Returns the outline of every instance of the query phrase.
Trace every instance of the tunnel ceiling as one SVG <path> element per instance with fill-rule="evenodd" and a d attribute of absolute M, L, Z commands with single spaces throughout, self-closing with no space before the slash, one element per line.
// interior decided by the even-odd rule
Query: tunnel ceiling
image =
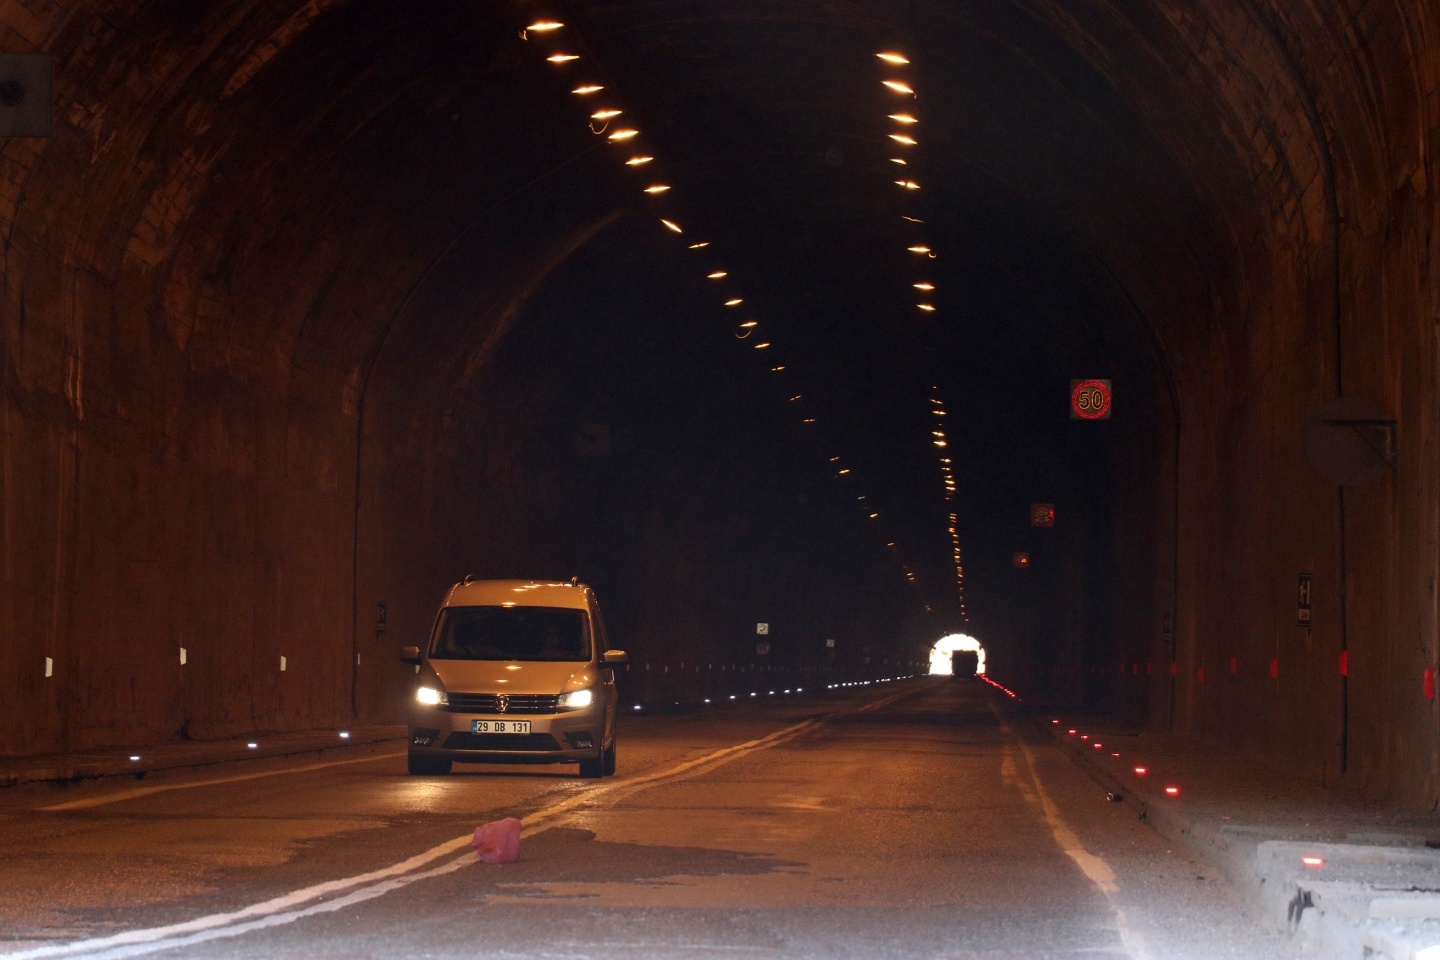
<path fill-rule="evenodd" d="M 275 402 L 301 408 L 340 392 L 349 414 L 408 425 L 476 419 L 490 363 L 545 289 L 567 291 L 531 359 L 574 349 L 565 324 L 589 324 L 644 341 L 677 325 L 719 356 L 704 403 L 742 406 L 828 477 L 837 455 L 854 472 L 836 489 L 857 495 L 854 524 L 881 513 L 873 543 L 899 542 L 892 566 L 917 572 L 920 600 L 952 616 L 954 578 L 929 397 L 949 408 L 964 546 L 980 579 L 996 579 L 1023 538 L 1025 504 L 1046 499 L 1074 512 L 1107 511 L 1115 463 L 1154 460 L 1184 387 L 1186 353 L 1216 335 L 1216 317 L 1241 304 L 1245 281 L 1290 265 L 1236 260 L 1234 239 L 1278 229 L 1264 197 L 1314 179 L 1300 105 L 1274 118 L 1262 102 L 1293 82 L 1274 55 L 1279 28 L 1246 3 L 871 3 L 702 0 L 428 5 L 424 14 L 379 0 L 314 0 L 306 4 L 144 3 L 120 26 L 102 30 L 78 7 L 54 43 L 66 112 L 56 139 L 74 165 L 120 158 L 90 175 L 58 161 L 39 168 L 27 188 L 69 198 L 21 214 L 78 229 L 71 249 L 119 268 L 120 285 L 163 306 L 115 313 L 116 343 L 139 363 L 179 354 L 197 389 L 222 401 L 243 385 L 264 384 Z M 535 429 L 624 394 L 637 406 L 656 402 L 597 373 L 585 389 L 535 373 L 503 425 L 521 446 Z M 1125 421 L 1078 428 L 1065 417 L 1070 378 L 1113 377 Z M 137 379 L 103 386 L 95 403 L 172 403 L 176 387 Z M 564 279 L 581 252 L 616 279 L 603 299 Z M 775 345 L 762 360 L 733 334 L 742 318 L 761 320 L 756 336 Z M 599 136 L 585 128 L 588 109 L 609 104 L 626 112 Z M 935 313 L 917 311 L 914 281 L 933 281 Z M 20 389 L 47 361 L 33 349 L 17 373 Z M 1304 212 L 1279 221 L 1294 236 L 1318 230 Z M 632 142 L 608 144 L 615 123 L 642 131 Z M 322 477 L 351 468 L 317 461 L 300 468 Z M 902 50 L 912 63 L 891 69 L 875 53 Z M 913 84 L 914 99 L 882 87 L 885 78 Z M 569 93 L 583 81 L 607 87 L 592 99 Z M 914 133 L 918 146 L 896 150 L 890 132 Z M 627 170 L 627 151 L 654 155 L 652 164 Z M 522 36 L 525 25 L 548 19 L 566 26 Z M 935 248 L 934 260 L 906 252 L 916 242 Z M 674 186 L 658 198 L 640 193 L 651 182 Z M 915 114 L 913 128 L 886 119 L 899 110 Z M 143 189 L 107 170 L 140 171 Z M 303 439 L 283 456 L 305 460 Z M 1247 40 L 1226 50 L 1221 34 Z"/>

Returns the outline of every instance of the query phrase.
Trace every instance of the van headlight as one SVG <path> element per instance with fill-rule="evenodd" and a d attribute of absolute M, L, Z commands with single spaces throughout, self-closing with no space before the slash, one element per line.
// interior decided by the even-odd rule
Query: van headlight
<path fill-rule="evenodd" d="M 416 698 L 419 703 L 432 706 L 448 704 L 448 697 L 444 690 L 422 685 L 417 688 Z"/>
<path fill-rule="evenodd" d="M 563 694 L 559 697 L 557 706 L 562 709 L 577 709 L 590 706 L 594 700 L 593 690 L 583 689 Z"/>

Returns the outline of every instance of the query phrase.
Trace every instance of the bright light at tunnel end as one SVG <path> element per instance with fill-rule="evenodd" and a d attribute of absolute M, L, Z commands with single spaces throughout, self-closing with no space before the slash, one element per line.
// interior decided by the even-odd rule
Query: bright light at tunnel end
<path fill-rule="evenodd" d="M 956 651 L 977 651 L 977 674 L 986 674 L 986 653 L 979 641 L 973 637 L 963 634 L 952 634 L 944 637 L 935 643 L 930 652 L 930 676 L 953 676 L 951 656 Z"/>

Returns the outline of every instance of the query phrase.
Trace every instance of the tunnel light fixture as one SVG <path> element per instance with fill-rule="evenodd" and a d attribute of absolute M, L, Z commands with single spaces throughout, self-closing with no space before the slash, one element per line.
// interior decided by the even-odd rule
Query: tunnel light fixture
<path fill-rule="evenodd" d="M 890 158 L 890 162 L 902 165 L 908 165 L 908 162 L 904 158 L 893 157 L 895 158 Z"/>
<path fill-rule="evenodd" d="M 881 52 L 874 55 L 885 62 L 897 65 L 907 65 L 911 61 L 899 53 L 889 52 Z"/>
<path fill-rule="evenodd" d="M 895 180 L 896 185 L 908 190 L 917 190 L 920 188 L 917 182 L 907 180 Z"/>
<path fill-rule="evenodd" d="M 585 96 L 605 89 L 602 85 L 588 84 L 576 88 L 571 91 L 573 94 Z"/>
<path fill-rule="evenodd" d="M 918 119 L 912 115 L 903 113 L 898 113 L 894 114 L 889 114 L 888 118 L 897 122 L 905 124 L 914 124 L 918 123 Z"/>
<path fill-rule="evenodd" d="M 130 755 L 129 760 L 133 762 L 140 761 L 142 756 L 138 755 Z"/>
<path fill-rule="evenodd" d="M 744 303 L 743 298 L 733 298 L 724 302 L 725 307 L 734 307 Z"/>
<path fill-rule="evenodd" d="M 1323 858 L 1311 856 L 1305 856 L 1301 858 L 1302 865 L 1313 869 L 1323 867 L 1325 862 Z"/>
<path fill-rule="evenodd" d="M 740 324 L 740 327 L 744 329 L 751 329 L 758 326 L 758 321 L 752 320 L 748 320 Z"/>
<path fill-rule="evenodd" d="M 766 342 L 762 342 L 755 345 L 755 349 L 766 349 L 770 347 L 772 343 Z"/>
<path fill-rule="evenodd" d="M 656 184 L 643 189 L 645 193 L 653 195 L 663 193 L 671 189 L 670 185 Z"/>
<path fill-rule="evenodd" d="M 936 288 L 933 284 L 926 282 L 918 282 L 912 285 L 916 289 L 926 291 L 932 291 Z"/>
<path fill-rule="evenodd" d="M 935 312 L 936 308 L 934 305 L 926 303 L 918 303 L 917 306 L 920 310 L 927 312 Z"/>
<path fill-rule="evenodd" d="M 710 245 L 708 241 L 704 242 L 700 242 L 689 245 L 688 249 L 702 249 Z"/>
<path fill-rule="evenodd" d="M 893 80 L 883 80 L 882 84 L 894 92 L 914 96 L 914 90 L 906 84 L 902 82 Z"/>
<path fill-rule="evenodd" d="M 625 128 L 613 132 L 609 134 L 607 139 L 613 142 L 620 142 L 632 138 L 638 134 L 638 130 L 631 128 Z"/>
<path fill-rule="evenodd" d="M 558 53 L 545 58 L 550 62 L 559 64 L 580 59 L 578 55 Z"/>
<path fill-rule="evenodd" d="M 727 271 L 715 271 L 707 274 L 707 279 L 717 280 L 728 276 Z"/>
<path fill-rule="evenodd" d="M 907 251 L 918 254 L 927 254 L 931 252 L 931 248 L 923 245 L 914 245 L 907 248 Z"/>
<path fill-rule="evenodd" d="M 841 476 L 849 474 L 851 472 L 850 468 L 844 468 L 838 471 L 838 473 Z"/>
<path fill-rule="evenodd" d="M 1169 796 L 1178 796 L 1180 792 L 1179 786 L 1172 786 L 1174 785 L 1165 787 L 1165 793 Z"/>
<path fill-rule="evenodd" d="M 878 519 L 879 515 L 878 513 L 873 513 L 869 514 L 869 519 Z"/>
<path fill-rule="evenodd" d="M 652 162 L 654 158 L 650 156 L 635 156 L 625 161 L 626 165 L 633 166 L 640 166 Z"/>
<path fill-rule="evenodd" d="M 1138 776 L 1145 776 L 1148 772 L 1148 768 L 1143 766 L 1137 766 L 1133 768 L 1133 772 Z"/>
<path fill-rule="evenodd" d="M 788 402 L 793 402 L 798 401 L 802 399 L 802 395 L 797 394 L 788 398 Z"/>
<path fill-rule="evenodd" d="M 681 228 L 675 223 L 667 219 L 661 218 L 660 221 L 667 229 L 678 234 L 683 232 Z"/>
<path fill-rule="evenodd" d="M 598 120 L 607 120 L 622 115 L 622 111 L 618 109 L 603 109 L 591 114 L 591 119 Z"/>
<path fill-rule="evenodd" d="M 936 440 L 932 443 L 938 448 L 947 448 L 947 443 L 943 440 Z"/>
<path fill-rule="evenodd" d="M 785 365 L 779 365 L 771 368 L 771 372 L 781 372 L 787 369 Z"/>
<path fill-rule="evenodd" d="M 349 739 L 351 735 L 349 731 L 339 731 L 338 736 L 342 739 Z"/>
<path fill-rule="evenodd" d="M 915 139 L 904 134 L 895 134 L 893 133 L 888 135 L 890 139 L 902 144 L 909 146 L 917 145 L 917 141 Z"/>
<path fill-rule="evenodd" d="M 249 749 L 258 749 L 258 743 L 254 742 L 247 742 L 246 746 Z"/>
<path fill-rule="evenodd" d="M 911 222 L 915 223 L 919 223 L 923 224 L 925 222 L 921 219 L 905 215 L 901 215 L 901 219 Z"/>
<path fill-rule="evenodd" d="M 565 24 L 554 21 L 539 21 L 532 24 L 526 28 L 527 32 L 550 32 L 562 28 Z"/>

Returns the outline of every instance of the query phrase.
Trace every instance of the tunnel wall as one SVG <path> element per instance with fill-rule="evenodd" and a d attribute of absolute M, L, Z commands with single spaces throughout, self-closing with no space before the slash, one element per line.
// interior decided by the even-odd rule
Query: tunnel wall
<path fill-rule="evenodd" d="M 1114 264 L 1162 344 L 1179 403 L 1175 647 L 1155 624 L 1151 723 L 1246 751 L 1304 775 L 1430 806 L 1436 795 L 1436 703 L 1422 692 L 1423 671 L 1435 668 L 1436 503 L 1435 274 L 1428 243 L 1436 225 L 1437 23 L 1433 7 L 1407 3 L 1205 4 L 1157 3 L 1143 14 L 1066 23 L 1119 90 L 1139 109 L 1208 202 L 1187 225 L 1194 233 L 1159 262 L 1135 262 L 1147 249 L 1137 236 L 1109 244 Z M 1376 399 L 1398 420 L 1396 468 L 1379 481 L 1341 491 L 1307 463 L 1302 437 L 1322 402 L 1339 394 Z M 1314 627 L 1297 626 L 1297 577 L 1314 575 Z M 1340 650 L 1348 648 L 1349 678 L 1339 676 Z M 1177 99 L 1145 95 L 1168 86 Z M 1202 103 L 1199 114 L 1184 114 L 1182 105 Z M 1116 230 L 1097 217 L 1096 230 Z"/>
<path fill-rule="evenodd" d="M 589 141 L 529 111 L 550 92 L 517 59 L 508 20 L 470 9 L 442 10 L 420 31 L 397 5 L 377 2 L 57 4 L 12 0 L 0 6 L 4 50 L 52 52 L 57 64 L 55 136 L 0 146 L 0 228 L 4 228 L 0 648 L 1 750 L 13 753 L 325 724 L 390 714 L 393 668 L 379 666 L 398 634 L 415 635 L 449 575 L 505 555 L 473 548 L 477 540 L 516 538 L 561 473 L 552 465 L 507 476 L 495 462 L 525 447 L 539 426 L 523 393 L 478 441 L 457 426 L 497 339 L 546 275 L 622 209 L 583 177 Z M 1423 2 L 1153 2 L 1124 5 L 1019 3 L 1106 77 L 1187 185 L 1117 207 L 1110 192 L 1073 196 L 1068 207 L 1153 334 L 1167 378 L 1150 402 L 1177 404 L 1176 461 L 1155 472 L 1144 504 L 1175 504 L 1175 547 L 1145 522 L 1121 526 L 1155 542 L 1118 551 L 1175 611 L 1173 645 L 1149 610 L 1152 672 L 1142 681 L 1153 724 L 1254 753 L 1302 773 L 1427 805 L 1440 793 L 1436 703 L 1422 694 L 1423 671 L 1437 667 L 1436 277 L 1429 244 L 1436 228 L 1437 14 Z M 1378 400 L 1397 420 L 1396 468 L 1380 480 L 1341 492 L 1309 468 L 1300 441 L 1321 402 L 1342 392 Z M 477 463 L 522 501 L 507 515 L 453 502 Z M 1315 627 L 1295 626 L 1296 574 L 1314 574 Z M 660 593 L 691 552 L 677 539 L 647 586 Z M 373 632 L 375 602 L 398 605 L 390 634 Z M 657 500 L 651 530 L 684 530 Z M 576 200 L 564 210 L 533 200 L 537 175 L 549 196 Z M 1115 474 L 1132 486 L 1145 468 L 1121 461 Z M 1142 604 L 1147 590 L 1126 586 L 1115 605 Z M 467 282 L 456 253 L 485 263 Z M 678 616 L 668 614 L 649 635 L 657 646 Z M 1121 621 L 1124 649 L 1145 627 Z M 1074 556 L 1065 584 L 1085 590 Z"/>

